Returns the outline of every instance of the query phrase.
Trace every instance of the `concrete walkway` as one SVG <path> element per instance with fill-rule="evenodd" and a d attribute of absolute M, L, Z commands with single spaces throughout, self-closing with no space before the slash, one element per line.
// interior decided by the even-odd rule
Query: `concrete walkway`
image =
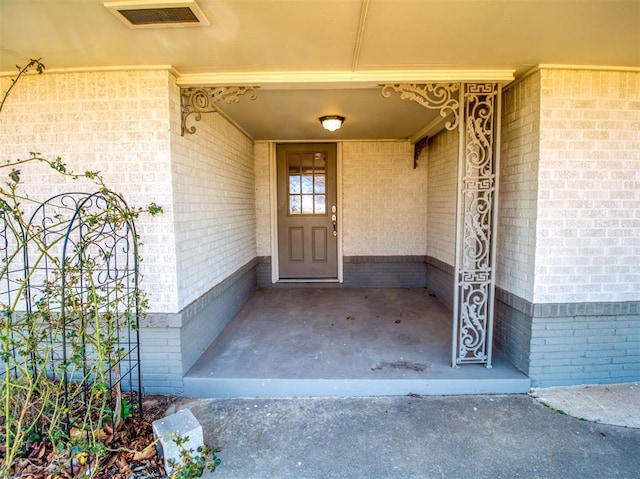
<path fill-rule="evenodd" d="M 625 383 L 621 384 L 547 388 L 534 390 L 531 395 L 545 405 L 574 417 L 598 423 L 636 428 L 640 428 L 640 383 Z"/>
<path fill-rule="evenodd" d="M 222 464 L 216 472 L 205 477 L 228 479 L 402 478 L 581 478 L 638 478 L 640 469 L 640 429 L 591 422 L 569 416 L 569 403 L 588 405 L 590 397 L 608 411 L 620 410 L 619 417 L 638 418 L 638 384 L 582 388 L 559 388 L 535 391 L 535 395 L 549 404 L 563 405 L 560 412 L 527 395 L 502 395 L 348 398 L 179 399 L 174 409 L 188 407 L 204 427 L 205 441 L 222 447 Z M 588 417 L 584 409 L 573 413 L 582 418 Z"/>

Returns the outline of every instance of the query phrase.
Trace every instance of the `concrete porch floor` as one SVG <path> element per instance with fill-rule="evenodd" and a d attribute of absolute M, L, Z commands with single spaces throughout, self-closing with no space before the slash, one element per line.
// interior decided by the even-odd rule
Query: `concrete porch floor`
<path fill-rule="evenodd" d="M 294 287 L 259 289 L 184 377 L 185 395 L 193 397 L 356 396 L 404 395 L 413 393 L 423 395 L 500 393 L 524 393 L 530 390 L 530 380 L 494 351 L 493 368 L 487 368 L 481 365 L 465 365 L 455 369 L 450 366 L 452 326 L 451 313 L 439 300 L 424 289 L 332 288 Z"/>

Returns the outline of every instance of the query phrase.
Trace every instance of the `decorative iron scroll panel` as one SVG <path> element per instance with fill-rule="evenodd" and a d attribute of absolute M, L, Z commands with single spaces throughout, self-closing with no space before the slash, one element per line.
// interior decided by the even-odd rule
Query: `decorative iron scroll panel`
<path fill-rule="evenodd" d="M 495 271 L 495 242 L 497 158 L 496 150 L 497 112 L 499 105 L 499 86 L 492 83 L 480 84 L 464 84 L 460 87 L 464 97 L 461 108 L 459 165 L 458 174 L 458 229 L 456 247 L 456 287 L 454 291 L 454 313 L 453 364 L 476 363 L 491 365 L 491 352 Z"/>
<path fill-rule="evenodd" d="M 195 121 L 200 121 L 202 113 L 208 113 L 217 112 L 216 104 L 220 102 L 228 103 L 235 103 L 239 102 L 240 97 L 248 93 L 249 100 L 255 100 L 257 96 L 256 87 L 248 86 L 229 86 L 227 87 L 195 87 L 181 88 L 180 92 L 181 106 L 181 136 L 185 136 L 185 133 L 192 134 L 196 132 L 195 126 L 187 127 L 187 119 L 193 115 Z"/>
<path fill-rule="evenodd" d="M 392 84 L 382 85 L 382 95 L 390 98 L 392 90 L 399 94 L 400 98 L 414 101 L 429 109 L 439 110 L 440 117 L 451 120 L 445 122 L 445 129 L 459 130 L 457 224 L 453 327 L 452 364 L 479 363 L 491 366 L 491 350 L 493 319 L 493 301 L 495 282 L 495 241 L 497 189 L 497 152 L 499 124 L 500 86 L 494 83 L 427 83 L 423 84 Z"/>

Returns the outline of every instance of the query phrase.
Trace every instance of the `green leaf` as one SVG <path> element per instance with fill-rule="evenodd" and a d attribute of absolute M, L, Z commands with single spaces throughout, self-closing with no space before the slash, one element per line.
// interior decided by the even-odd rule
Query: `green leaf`
<path fill-rule="evenodd" d="M 21 171 L 20 170 L 12 169 L 11 173 L 9 175 L 10 178 L 13 182 L 18 183 L 20 180 L 20 175 Z"/>

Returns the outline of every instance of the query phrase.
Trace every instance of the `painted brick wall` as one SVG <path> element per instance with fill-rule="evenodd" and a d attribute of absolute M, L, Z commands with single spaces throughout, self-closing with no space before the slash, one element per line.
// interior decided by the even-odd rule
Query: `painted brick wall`
<path fill-rule="evenodd" d="M 153 201 L 163 206 L 166 213 L 155 218 L 143 214 L 135 223 L 143 245 L 140 250 L 144 260 L 141 266 L 143 275 L 142 286 L 148 295 L 151 311 L 177 311 L 177 292 L 174 267 L 173 218 L 171 187 L 169 115 L 168 103 L 169 75 L 167 71 L 119 71 L 47 74 L 22 77 L 12 91 L 0 116 L 0 162 L 28 157 L 31 150 L 51 159 L 61 156 L 71 171 L 100 170 L 110 188 L 123 194 L 130 207 L 142 207 Z M 22 170 L 22 181 L 29 188 L 31 197 L 42 201 L 55 194 L 70 191 L 95 191 L 93 186 L 65 180 L 48 168 L 25 166 Z M 9 78 L 0 78 L 0 90 L 5 91 L 9 85 Z"/>
<path fill-rule="evenodd" d="M 428 172 L 427 243 L 427 255 L 435 258 L 449 265 L 453 266 L 455 262 L 456 208 L 457 189 L 458 131 L 444 130 L 433 138 L 429 138 L 428 151 Z"/>
<path fill-rule="evenodd" d="M 576 71 L 546 69 L 541 71 L 541 101 L 540 152 L 537 240 L 534 303 L 588 302 L 595 301 L 636 301 L 640 299 L 640 72 Z"/>
<path fill-rule="evenodd" d="M 176 333 L 176 329 L 164 327 L 142 327 L 140 332 L 142 376 L 143 382 L 143 392 L 148 394 L 161 393 L 181 394 L 183 390 L 183 383 L 182 378 L 183 374 L 181 342 L 180 335 Z"/>
<path fill-rule="evenodd" d="M 179 91 L 175 83 L 171 87 L 171 148 L 175 219 L 175 234 L 178 295 L 178 305 L 181 310 L 256 257 L 256 209 L 254 175 L 254 142 L 220 115 L 215 113 L 203 114 L 201 121 L 190 124 L 196 127 L 196 133 L 180 136 L 180 120 Z"/>
<path fill-rule="evenodd" d="M 537 72 L 505 90 L 503 94 L 499 191 L 497 263 L 497 285 L 526 300 L 532 301 L 535 277 L 535 259 L 540 123 L 540 73 Z"/>
<path fill-rule="evenodd" d="M 346 142 L 342 145 L 343 157 L 343 230 L 344 238 L 343 249 L 345 256 L 376 255 L 424 255 L 426 242 L 427 170 L 424 166 L 413 169 L 413 147 L 409 142 L 399 141 L 364 141 L 362 142 Z"/>
<path fill-rule="evenodd" d="M 538 316 L 532 325 L 532 334 L 529 372 L 533 386 L 546 387 L 561 385 L 596 383 L 611 383 L 640 380 L 640 303 L 629 302 L 625 303 L 588 303 L 538 306 Z"/>
<path fill-rule="evenodd" d="M 270 171 L 269 158 L 270 142 L 256 142 L 254 146 L 255 166 L 255 183 L 256 205 L 256 243 L 257 255 L 264 257 L 271 256 L 271 222 Z"/>
<path fill-rule="evenodd" d="M 507 89 L 504 96 L 500 193 L 498 294 L 495 341 L 511 361 L 531 377 L 533 386 L 545 387 L 559 385 L 637 381 L 640 375 L 640 180 L 640 73 L 555 69 L 545 68 Z"/>

